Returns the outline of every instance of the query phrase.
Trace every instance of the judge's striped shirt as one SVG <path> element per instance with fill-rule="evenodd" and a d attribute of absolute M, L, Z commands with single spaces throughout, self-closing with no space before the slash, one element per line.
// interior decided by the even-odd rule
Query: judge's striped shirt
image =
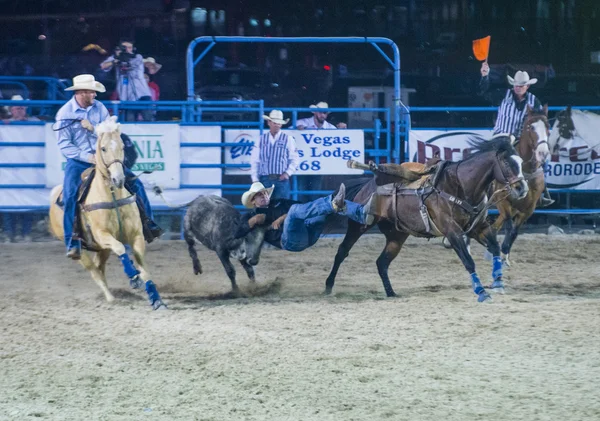
<path fill-rule="evenodd" d="M 494 134 L 505 133 L 509 133 L 514 135 L 518 140 L 522 131 L 525 118 L 527 111 L 527 105 L 531 106 L 531 108 L 540 108 L 541 105 L 538 99 L 532 93 L 527 92 L 523 101 L 517 102 L 514 94 L 512 90 L 508 90 L 498 110 L 498 114 L 494 129 Z"/>

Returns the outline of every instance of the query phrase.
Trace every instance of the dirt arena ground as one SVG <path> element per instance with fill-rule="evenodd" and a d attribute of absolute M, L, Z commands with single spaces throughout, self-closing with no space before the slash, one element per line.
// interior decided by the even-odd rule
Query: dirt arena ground
<path fill-rule="evenodd" d="M 65 260 L 60 242 L 0 245 L 0 276 L 0 420 L 347 420 L 600 420 L 600 267 L 600 236 L 567 236 L 525 235 L 518 240 L 514 252 L 514 266 L 506 272 L 507 295 L 495 297 L 491 304 L 478 304 L 469 287 L 469 278 L 454 252 L 443 249 L 440 241 L 410 240 L 389 271 L 399 299 L 386 299 L 374 262 L 384 244 L 383 236 L 371 235 L 361 239 L 340 271 L 333 297 L 321 296 L 340 238 L 324 238 L 313 248 L 299 255 L 265 248 L 258 268 L 259 288 L 251 289 L 241 267 L 236 262 L 241 288 L 255 292 L 253 298 L 219 299 L 231 286 L 214 254 L 201 248 L 199 253 L 206 273 L 195 278 L 184 242 L 160 242 L 149 247 L 148 256 L 157 285 L 170 310 L 152 313 L 143 294 L 130 292 L 117 258 L 109 261 L 109 285 L 119 300 L 107 305 L 98 288 L 81 266 Z M 483 260 L 483 248 L 473 247 L 481 278 L 489 280 L 491 264 Z"/>

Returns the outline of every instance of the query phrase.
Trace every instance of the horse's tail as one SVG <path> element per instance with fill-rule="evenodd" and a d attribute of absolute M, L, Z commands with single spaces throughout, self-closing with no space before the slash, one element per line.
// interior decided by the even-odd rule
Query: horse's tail
<path fill-rule="evenodd" d="M 193 200 L 183 204 L 173 204 L 171 203 L 164 197 L 162 188 L 158 186 L 153 186 L 153 190 L 155 194 L 161 197 L 161 198 L 169 208 L 176 209 L 184 208 L 187 207 L 193 203 L 197 198 Z"/>

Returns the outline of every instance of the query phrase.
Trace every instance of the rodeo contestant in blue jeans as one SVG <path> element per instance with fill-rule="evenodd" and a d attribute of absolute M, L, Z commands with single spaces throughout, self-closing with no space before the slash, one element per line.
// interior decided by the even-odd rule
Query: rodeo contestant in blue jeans
<path fill-rule="evenodd" d="M 97 139 L 95 132 L 95 127 L 110 116 L 104 104 L 94 100 L 98 92 L 105 92 L 105 87 L 94 79 L 93 75 L 84 74 L 73 78 L 73 86 L 64 90 L 69 91 L 75 91 L 73 98 L 60 108 L 56 116 L 58 143 L 62 153 L 67 158 L 63 187 L 64 219 L 63 223 L 65 244 L 67 249 L 67 257 L 74 259 L 80 259 L 81 244 L 79 240 L 72 240 L 77 201 L 77 195 L 82 173 L 95 164 L 95 150 Z M 141 217 L 153 237 L 149 239 L 145 232 L 146 240 L 150 241 L 161 234 L 161 230 L 152 220 L 152 211 L 142 183 L 136 178 L 134 182 L 126 181 L 126 188 L 138 197 L 138 205 L 145 214 Z M 128 168 L 124 168 L 127 178 L 136 176 Z"/>
<path fill-rule="evenodd" d="M 251 153 L 251 177 L 253 183 L 260 182 L 266 187 L 276 186 L 272 199 L 289 199 L 291 189 L 289 180 L 299 166 L 299 159 L 295 139 L 281 131 L 282 126 L 288 123 L 289 119 L 284 120 L 282 111 L 278 110 L 272 110 L 269 115 L 262 116 L 267 122 L 269 127 L 269 131 L 264 133 L 259 140 L 254 146 Z"/>
<path fill-rule="evenodd" d="M 266 188 L 260 183 L 252 183 L 251 189 L 242 195 L 242 202 L 245 207 L 253 209 L 255 211 L 242 216 L 242 222 L 236 234 L 236 238 L 244 237 L 256 225 L 270 224 L 272 228 L 265 234 L 265 241 L 274 246 L 289 251 L 300 252 L 315 244 L 323 232 L 327 216 L 334 213 L 344 215 L 361 224 L 369 225 L 373 223 L 374 215 L 372 204 L 376 202 L 373 195 L 366 205 L 361 205 L 345 199 L 345 187 L 342 183 L 336 196 L 331 195 L 303 204 L 292 200 L 282 199 L 270 200 L 274 187 Z"/>

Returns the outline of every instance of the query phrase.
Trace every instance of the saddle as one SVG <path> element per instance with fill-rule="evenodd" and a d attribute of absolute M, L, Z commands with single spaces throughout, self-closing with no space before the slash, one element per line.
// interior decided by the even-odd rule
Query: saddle
<path fill-rule="evenodd" d="M 95 172 L 95 167 L 90 167 L 83 172 L 81 176 L 82 181 L 78 189 L 77 202 L 78 204 L 82 204 L 85 200 L 89 191 Z M 64 208 L 63 194 L 62 190 L 56 201 L 56 203 L 59 207 Z"/>

